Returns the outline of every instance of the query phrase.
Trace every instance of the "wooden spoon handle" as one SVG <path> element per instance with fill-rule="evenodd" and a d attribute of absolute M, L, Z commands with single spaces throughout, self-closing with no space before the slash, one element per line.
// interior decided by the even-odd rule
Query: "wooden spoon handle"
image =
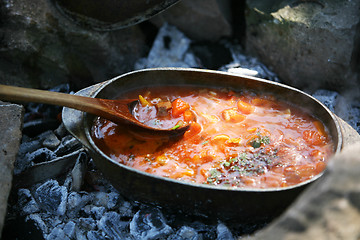
<path fill-rule="evenodd" d="M 80 96 L 63 93 L 47 91 L 43 90 L 33 89 L 3 85 L 0 84 L 0 100 L 16 101 L 35 102 L 68 107 L 106 118 L 116 123 L 125 122 L 134 124 L 134 127 L 139 127 L 138 131 L 149 132 L 153 135 L 155 131 L 159 135 L 169 136 L 170 135 L 182 135 L 189 127 L 189 125 L 174 129 L 156 129 L 146 125 L 135 118 L 129 110 L 129 104 L 134 101 L 130 99 L 114 100 L 102 99 Z"/>
<path fill-rule="evenodd" d="M 33 102 L 49 104 L 53 105 L 64 106 L 87 112 L 94 114 L 98 114 L 100 110 L 101 112 L 105 108 L 98 103 L 97 99 L 69 94 L 42 90 L 26 88 L 4 85 L 0 85 L 0 99 L 3 100 L 19 102 Z"/>

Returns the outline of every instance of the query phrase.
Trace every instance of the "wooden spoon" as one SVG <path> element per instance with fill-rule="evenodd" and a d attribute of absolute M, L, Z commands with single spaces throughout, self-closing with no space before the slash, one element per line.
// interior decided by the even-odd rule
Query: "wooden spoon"
<path fill-rule="evenodd" d="M 17 101 L 34 102 L 55 105 L 68 107 L 93 114 L 107 119 L 115 123 L 129 123 L 133 127 L 132 131 L 138 131 L 149 136 L 153 135 L 156 136 L 177 136 L 183 134 L 190 126 L 185 124 L 177 128 L 163 129 L 150 127 L 139 121 L 132 115 L 132 108 L 136 105 L 137 101 L 136 99 L 124 99 L 114 100 L 93 98 L 62 93 L 35 89 L 26 88 L 4 85 L 0 85 L 0 99 L 10 101 Z"/>

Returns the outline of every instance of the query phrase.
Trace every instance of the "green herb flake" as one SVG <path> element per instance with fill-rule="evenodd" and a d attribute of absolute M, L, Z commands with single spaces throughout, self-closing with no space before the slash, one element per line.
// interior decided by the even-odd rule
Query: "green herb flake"
<path fill-rule="evenodd" d="M 255 148 L 257 148 L 261 147 L 262 144 L 266 144 L 264 145 L 270 144 L 270 138 L 267 136 L 262 136 L 260 132 L 257 133 L 258 138 L 255 139 L 250 142 L 250 145 Z"/>
<path fill-rule="evenodd" d="M 231 165 L 231 162 L 225 161 L 223 162 L 223 166 L 228 167 Z"/>
<path fill-rule="evenodd" d="M 232 166 L 230 169 L 233 171 L 237 171 L 241 170 L 240 167 L 235 165 L 236 166 Z"/>
<path fill-rule="evenodd" d="M 244 152 L 239 154 L 238 153 L 238 158 L 241 160 L 246 160 L 248 157 L 246 153 Z"/>
<path fill-rule="evenodd" d="M 176 125 L 175 126 L 170 129 L 173 130 L 174 130 L 180 127 L 180 125 L 178 124 Z"/>
<path fill-rule="evenodd" d="M 207 144 L 209 141 L 205 141 L 201 144 L 203 145 Z"/>
<path fill-rule="evenodd" d="M 207 181 L 208 183 L 217 184 L 219 181 L 219 177 L 221 176 L 221 172 L 214 168 L 212 169 L 210 169 L 209 172 L 209 178 L 208 176 Z"/>
<path fill-rule="evenodd" d="M 250 145 L 254 148 L 259 148 L 261 145 L 260 139 L 256 139 L 252 141 L 251 141 Z"/>
<path fill-rule="evenodd" d="M 264 136 L 261 138 L 261 142 L 265 144 L 270 144 L 270 138 L 268 136 Z"/>

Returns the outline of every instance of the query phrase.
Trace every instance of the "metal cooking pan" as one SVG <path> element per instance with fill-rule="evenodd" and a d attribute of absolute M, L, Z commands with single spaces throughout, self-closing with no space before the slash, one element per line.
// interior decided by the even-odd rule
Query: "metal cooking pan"
<path fill-rule="evenodd" d="M 230 188 L 209 185 L 190 183 L 153 175 L 125 166 L 114 161 L 107 156 L 96 146 L 91 138 L 90 130 L 95 116 L 64 107 L 62 118 L 66 128 L 83 143 L 93 158 L 97 166 L 110 181 L 121 193 L 130 198 L 149 203 L 158 204 L 162 206 L 193 213 L 197 213 L 226 220 L 235 219 L 239 222 L 255 222 L 270 219 L 277 216 L 286 209 L 304 188 L 321 177 L 322 173 L 307 181 L 291 187 L 267 189 Z M 160 68 L 156 69 L 148 69 L 132 72 L 82 90 L 76 94 L 80 95 L 103 98 L 117 98 L 122 92 L 147 86 L 174 85 L 198 85 L 206 87 L 212 86 L 217 87 L 229 87 L 236 90 L 249 89 L 265 93 L 270 93 L 282 99 L 306 108 L 310 111 L 325 124 L 334 143 L 334 154 L 341 150 L 342 138 L 339 125 L 333 114 L 321 103 L 306 93 L 288 86 L 253 77 L 239 76 L 223 72 L 204 70 L 177 68 Z"/>

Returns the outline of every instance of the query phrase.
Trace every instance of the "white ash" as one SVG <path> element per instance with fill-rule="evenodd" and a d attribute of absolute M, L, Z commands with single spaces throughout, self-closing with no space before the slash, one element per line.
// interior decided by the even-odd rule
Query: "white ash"
<path fill-rule="evenodd" d="M 246 55 L 240 45 L 231 43 L 226 43 L 226 45 L 229 49 L 231 53 L 233 60 L 232 62 L 226 65 L 219 69 L 220 70 L 229 72 L 235 74 L 257 77 L 277 82 L 280 82 L 280 80 L 276 74 L 267 68 L 264 64 L 260 62 L 257 58 Z"/>
<path fill-rule="evenodd" d="M 171 226 L 172 219 L 168 220 L 158 208 L 127 201 L 108 183 L 102 186 L 103 191 L 81 192 L 76 192 L 69 190 L 71 184 L 61 185 L 57 180 L 51 179 L 41 184 L 36 185 L 29 189 L 19 189 L 18 193 L 19 199 L 17 207 L 28 221 L 34 222 L 36 227 L 42 231 L 45 239 L 158 239 L 225 239 L 224 236 L 232 236 L 231 231 L 222 222 L 217 227 L 197 222 L 190 222 L 186 225 L 178 227 Z"/>
<path fill-rule="evenodd" d="M 160 29 L 149 53 L 147 57 L 139 60 L 135 65 L 135 69 L 151 68 L 160 67 L 200 67 L 195 57 L 189 50 L 191 40 L 175 27 L 167 24 L 164 24 Z"/>

